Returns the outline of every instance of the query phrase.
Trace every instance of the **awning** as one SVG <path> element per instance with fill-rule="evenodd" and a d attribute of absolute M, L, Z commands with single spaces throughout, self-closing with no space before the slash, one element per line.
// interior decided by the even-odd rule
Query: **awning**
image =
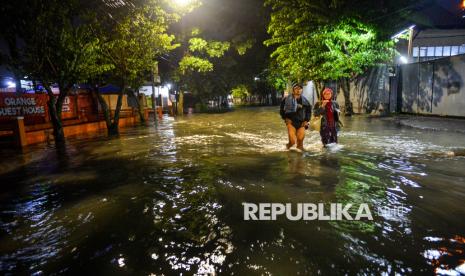
<path fill-rule="evenodd" d="M 99 92 L 103 94 L 117 94 L 122 90 L 119 87 L 111 84 L 101 87 L 99 87 Z"/>

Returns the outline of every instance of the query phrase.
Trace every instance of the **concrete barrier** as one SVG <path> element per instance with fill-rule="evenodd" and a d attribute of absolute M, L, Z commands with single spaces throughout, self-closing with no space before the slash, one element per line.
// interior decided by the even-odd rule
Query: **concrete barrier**
<path fill-rule="evenodd" d="M 24 122 L 24 117 L 17 117 L 13 124 L 13 133 L 15 142 L 17 147 L 23 147 L 27 145 L 27 139 L 26 130 Z"/>

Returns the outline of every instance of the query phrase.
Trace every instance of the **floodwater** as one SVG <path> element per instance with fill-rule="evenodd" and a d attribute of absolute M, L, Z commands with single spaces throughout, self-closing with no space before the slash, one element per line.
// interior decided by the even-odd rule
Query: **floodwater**
<path fill-rule="evenodd" d="M 210 114 L 187 116 L 181 119 L 166 118 L 147 127 L 124 129 L 120 138 L 84 137 L 69 140 L 65 148 L 57 149 L 51 145 L 40 145 L 28 149 L 23 153 L 2 149 L 0 166 L 0 274 L 87 274 L 184 275 L 199 274 L 242 275 L 389 274 L 441 274 L 457 275 L 465 272 L 465 158 L 451 156 L 450 152 L 465 148 L 465 134 L 446 132 L 430 132 L 401 126 L 393 119 L 358 117 L 346 119 L 339 146 L 323 150 L 317 133 L 307 133 L 305 153 L 284 151 L 287 135 L 276 108 L 250 108 L 224 114 Z M 374 220 L 349 221 L 291 221 L 280 215 L 276 221 L 243 221 L 243 203 L 336 203 L 369 204 Z"/>

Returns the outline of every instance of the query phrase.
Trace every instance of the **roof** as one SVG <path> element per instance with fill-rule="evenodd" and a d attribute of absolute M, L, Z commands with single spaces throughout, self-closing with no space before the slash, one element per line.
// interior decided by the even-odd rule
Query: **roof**
<path fill-rule="evenodd" d="M 413 46 L 459 46 L 465 44 L 465 28 L 463 29 L 429 29 L 421 30 L 414 36 Z"/>
<path fill-rule="evenodd" d="M 103 94 L 117 94 L 122 90 L 119 87 L 111 84 L 108 84 L 108 85 L 100 87 L 99 88 L 99 92 Z"/>

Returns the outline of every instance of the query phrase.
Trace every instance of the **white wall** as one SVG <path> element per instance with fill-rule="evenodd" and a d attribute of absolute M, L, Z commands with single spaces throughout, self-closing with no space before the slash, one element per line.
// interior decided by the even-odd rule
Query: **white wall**
<path fill-rule="evenodd" d="M 313 81 L 310 81 L 306 83 L 303 88 L 303 93 L 304 97 L 308 99 L 309 102 L 313 105 L 318 101 L 318 97 L 316 91 Z"/>
<path fill-rule="evenodd" d="M 160 86 L 155 86 L 155 95 L 159 96 L 159 92 L 162 96 L 163 97 L 169 97 L 169 91 L 168 87 Z M 139 92 L 144 94 L 147 96 L 151 96 L 152 94 L 152 86 L 142 86 L 139 90 Z"/>

